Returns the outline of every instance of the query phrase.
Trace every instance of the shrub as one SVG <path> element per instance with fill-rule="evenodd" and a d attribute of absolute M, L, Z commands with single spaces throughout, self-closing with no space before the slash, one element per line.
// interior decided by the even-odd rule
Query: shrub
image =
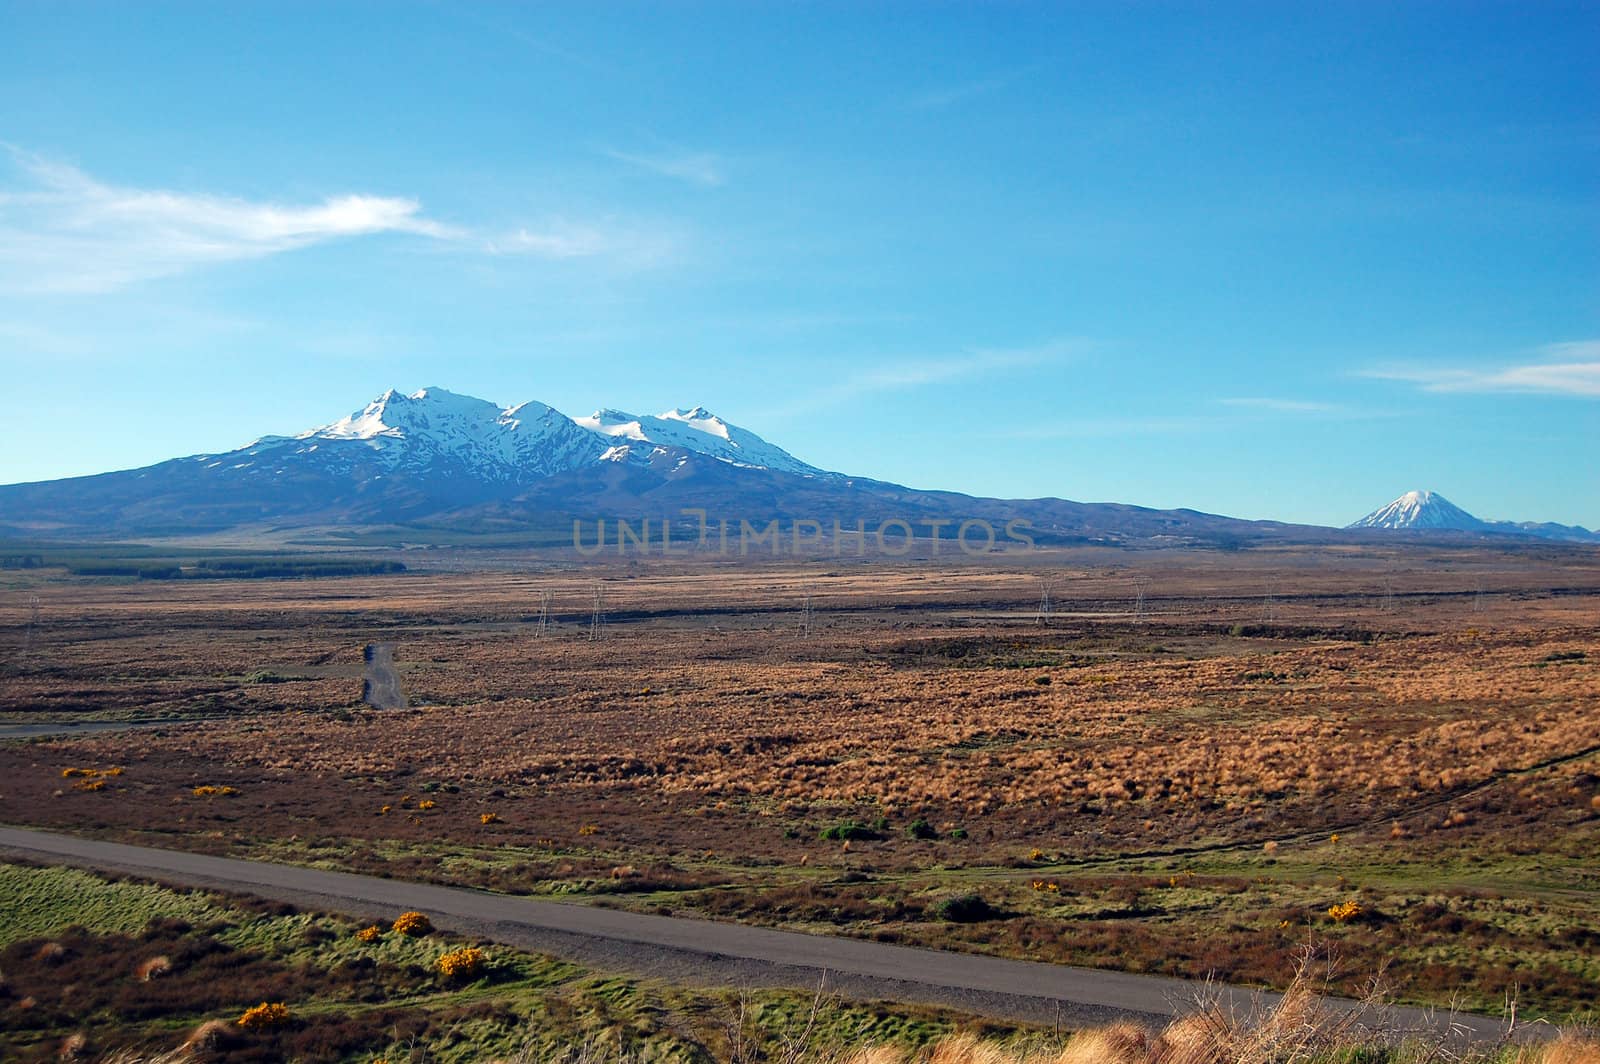
<path fill-rule="evenodd" d="M 139 964 L 135 971 L 137 978 L 141 981 L 146 982 L 170 973 L 173 965 L 167 956 L 162 955 L 151 958 Z"/>
<path fill-rule="evenodd" d="M 859 822 L 851 820 L 841 822 L 823 829 L 820 834 L 821 839 L 830 841 L 875 840 L 882 837 L 880 831 Z"/>
<path fill-rule="evenodd" d="M 480 823 L 485 826 L 500 823 L 501 819 L 497 813 L 491 812 L 480 814 Z"/>
<path fill-rule="evenodd" d="M 429 917 L 420 912 L 408 911 L 396 918 L 392 925 L 391 929 L 396 933 L 409 936 L 419 936 L 428 934 L 434 929 Z"/>
<path fill-rule="evenodd" d="M 1358 920 L 1363 916 L 1365 911 L 1359 902 L 1353 899 L 1332 905 L 1327 911 L 1327 915 L 1336 923 L 1346 923 Z"/>
<path fill-rule="evenodd" d="M 374 924 L 362 928 L 355 933 L 355 937 L 360 941 L 364 943 L 372 943 L 378 941 L 383 935 L 383 928 L 379 925 Z"/>
<path fill-rule="evenodd" d="M 448 979 L 467 981 L 474 979 L 481 975 L 485 965 L 485 957 L 483 951 L 476 947 L 468 947 L 445 953 L 438 958 L 435 965 L 439 972 Z"/>
<path fill-rule="evenodd" d="M 233 1026 L 221 1020 L 214 1019 L 203 1022 L 196 1030 L 190 1034 L 181 1047 L 182 1051 L 195 1052 L 215 1053 L 231 1045 L 237 1040 L 238 1032 Z"/>
<path fill-rule="evenodd" d="M 282 1025 L 290 1020 L 290 1011 L 284 1003 L 263 1003 L 245 1010 L 237 1022 L 239 1026 L 246 1029 L 263 1029 Z"/>
<path fill-rule="evenodd" d="M 955 923 L 974 923 L 998 918 L 1002 914 L 980 895 L 973 893 L 952 897 L 939 902 L 934 909 L 935 915 L 942 920 Z"/>
<path fill-rule="evenodd" d="M 938 833 L 927 820 L 918 818 L 910 823 L 906 830 L 907 837 L 924 840 L 936 838 Z"/>

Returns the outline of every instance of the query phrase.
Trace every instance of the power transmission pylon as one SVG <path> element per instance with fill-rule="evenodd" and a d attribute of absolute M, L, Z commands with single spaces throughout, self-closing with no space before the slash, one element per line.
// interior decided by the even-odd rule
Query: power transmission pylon
<path fill-rule="evenodd" d="M 536 625 L 536 632 L 539 637 L 545 636 L 548 631 L 550 620 L 551 592 L 547 590 L 539 591 L 540 599 L 540 605 Z"/>
<path fill-rule="evenodd" d="M 594 588 L 592 612 L 588 638 L 591 642 L 599 641 L 602 637 L 604 625 L 603 602 L 603 592 L 600 585 L 596 584 Z"/>
<path fill-rule="evenodd" d="M 812 591 L 808 587 L 804 590 L 801 611 L 801 633 L 803 638 L 809 638 L 812 634 L 814 619 L 814 611 Z"/>
<path fill-rule="evenodd" d="M 1138 577 L 1134 579 L 1135 595 L 1135 623 L 1140 624 L 1144 623 L 1146 619 L 1146 595 L 1149 584 L 1148 577 Z"/>
<path fill-rule="evenodd" d="M 1276 617 L 1276 609 L 1273 584 L 1269 581 L 1266 586 L 1265 596 L 1263 602 L 1261 618 L 1261 623 L 1272 623 Z"/>
<path fill-rule="evenodd" d="M 1041 577 L 1040 581 L 1041 589 L 1041 597 L 1038 609 L 1036 613 L 1035 622 L 1042 626 L 1050 626 L 1053 614 L 1053 605 L 1051 593 L 1052 589 L 1052 581 Z"/>

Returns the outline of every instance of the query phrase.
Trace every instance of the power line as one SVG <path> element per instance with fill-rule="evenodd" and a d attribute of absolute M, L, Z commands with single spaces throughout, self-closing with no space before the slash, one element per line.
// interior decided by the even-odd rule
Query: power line
<path fill-rule="evenodd" d="M 550 611 L 552 596 L 549 590 L 541 589 L 539 593 L 540 601 L 536 624 L 536 632 L 539 637 L 545 636 L 548 632 L 550 621 Z"/>
<path fill-rule="evenodd" d="M 603 591 L 601 585 L 595 584 L 593 594 L 593 607 L 588 638 L 591 642 L 598 642 L 602 637 L 605 622 L 603 610 Z"/>
<path fill-rule="evenodd" d="M 1040 601 L 1034 621 L 1041 626 L 1049 626 L 1053 616 L 1053 605 L 1051 593 L 1053 584 L 1051 580 L 1041 577 L 1040 581 L 1041 593 Z"/>

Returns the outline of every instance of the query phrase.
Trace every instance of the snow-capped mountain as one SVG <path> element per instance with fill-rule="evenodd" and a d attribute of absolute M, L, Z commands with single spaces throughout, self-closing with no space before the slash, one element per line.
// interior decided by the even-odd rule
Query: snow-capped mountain
<path fill-rule="evenodd" d="M 390 390 L 344 417 L 293 435 L 266 436 L 234 451 L 172 459 L 149 467 L 32 484 L 0 485 L 0 534 L 32 536 L 178 535 L 233 529 L 404 528 L 403 541 L 438 529 L 457 534 L 538 532 L 549 543 L 571 534 L 574 520 L 617 517 L 680 521 L 686 509 L 731 523 L 782 521 L 814 524 L 936 521 L 948 526 L 974 520 L 999 528 L 1021 519 L 1041 543 L 1244 543 L 1272 537 L 1321 542 L 1341 532 L 1248 521 L 1204 513 L 1056 499 L 1002 500 L 928 491 L 823 470 L 699 406 L 643 416 L 606 408 L 576 419 L 538 401 L 507 407 L 437 387 L 406 393 Z M 1581 528 L 1478 520 L 1433 492 L 1411 492 L 1349 527 L 1354 529 L 1469 534 L 1497 533 L 1594 543 L 1600 536 Z"/>
<path fill-rule="evenodd" d="M 573 521 L 609 517 L 681 521 L 685 510 L 702 510 L 715 519 L 764 527 L 771 520 L 816 524 L 935 520 L 947 527 L 972 519 L 1002 529 L 1020 520 L 1041 543 L 1238 542 L 1284 534 L 1285 526 L 1181 510 L 1164 511 L 1117 504 L 1084 504 L 1060 499 L 1002 500 L 928 491 L 825 471 L 698 406 L 645 417 L 607 408 L 576 419 L 537 401 L 506 407 L 435 387 L 406 394 L 391 390 L 345 417 L 293 435 L 264 437 L 234 451 L 179 458 L 137 469 L 38 483 L 0 486 L 0 533 L 31 536 L 180 535 L 231 529 L 384 528 L 404 541 L 427 540 L 432 533 L 533 535 L 552 544 L 572 535 Z"/>
<path fill-rule="evenodd" d="M 369 452 L 390 469 L 464 475 L 497 482 L 522 481 L 566 471 L 597 459 L 606 448 L 603 442 L 559 412 L 537 401 L 503 409 L 492 402 L 428 387 L 408 395 L 391 390 L 344 418 L 290 437 L 265 437 L 242 449 L 244 457 L 264 466 L 322 453 L 323 460 L 337 462 L 341 453 Z M 216 461 L 234 461 L 241 452 L 231 452 Z"/>
<path fill-rule="evenodd" d="M 1370 513 L 1346 527 L 1353 529 L 1364 528 L 1399 530 L 1410 529 L 1475 531 L 1485 531 L 1485 523 L 1434 492 L 1413 490 L 1406 493 L 1385 506 Z"/>
<path fill-rule="evenodd" d="M 735 464 L 807 475 L 826 475 L 825 471 L 805 463 L 747 430 L 731 425 L 697 405 L 689 410 L 676 409 L 656 416 L 639 416 L 612 409 L 597 410 L 587 417 L 575 419 L 576 424 L 609 440 L 612 445 L 604 456 L 610 460 L 620 460 L 649 453 L 654 447 L 681 448 Z"/>
<path fill-rule="evenodd" d="M 1600 542 L 1600 534 L 1581 527 L 1544 522 L 1518 522 L 1479 519 L 1435 492 L 1414 490 L 1406 493 L 1387 505 L 1345 527 L 1352 529 L 1463 532 L 1529 536 L 1537 538 L 1579 542 Z"/>
<path fill-rule="evenodd" d="M 746 467 L 772 469 L 809 476 L 835 476 L 801 461 L 752 432 L 729 423 L 700 407 L 647 417 L 606 409 L 576 420 L 538 401 L 505 408 L 491 402 L 434 387 L 406 394 L 390 390 L 349 416 L 291 437 L 269 436 L 227 455 L 195 457 L 210 468 L 278 467 L 285 462 L 312 460 L 344 468 L 376 457 L 382 467 L 395 472 L 426 472 L 435 476 L 465 476 L 501 483 L 526 483 L 601 461 L 647 463 L 669 451 L 689 452 Z"/>

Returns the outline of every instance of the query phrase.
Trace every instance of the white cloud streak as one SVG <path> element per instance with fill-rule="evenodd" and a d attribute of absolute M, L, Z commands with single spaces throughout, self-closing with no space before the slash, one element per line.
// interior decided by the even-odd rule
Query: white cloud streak
<path fill-rule="evenodd" d="M 558 220 L 534 229 L 523 227 L 489 238 L 484 243 L 484 250 L 495 255 L 524 255 L 556 260 L 607 259 L 627 267 L 646 268 L 659 265 L 674 258 L 682 241 L 665 229 L 615 223 L 586 223 Z"/>
<path fill-rule="evenodd" d="M 771 412 L 772 416 L 791 416 L 861 399 L 873 395 L 903 391 L 959 380 L 987 377 L 1001 373 L 1055 363 L 1092 347 L 1088 341 L 1062 340 L 1028 348 L 1010 349 L 977 349 L 955 356 L 903 361 L 871 367 L 846 376 L 837 383 Z"/>
<path fill-rule="evenodd" d="M 903 105 L 912 110 L 940 110 L 1003 89 L 1020 79 L 1031 76 L 1042 64 L 1033 63 L 995 72 L 988 76 L 958 83 L 953 83 L 925 90 L 912 96 Z"/>
<path fill-rule="evenodd" d="M 1534 360 L 1495 366 L 1461 367 L 1394 367 L 1364 371 L 1361 376 L 1413 384 L 1428 392 L 1443 393 L 1538 394 L 1582 398 L 1600 398 L 1600 339 L 1546 345 L 1538 349 Z"/>
<path fill-rule="evenodd" d="M 1229 397 L 1217 400 L 1220 404 L 1242 409 L 1276 413 L 1333 413 L 1342 409 L 1335 404 L 1323 402 L 1271 397 Z"/>
<path fill-rule="evenodd" d="M 76 168 L 7 147 L 14 165 L 27 182 L 22 189 L 0 192 L 0 288 L 24 291 L 101 292 L 211 264 L 265 257 L 331 240 L 400 232 L 433 239 L 459 239 L 460 231 L 422 217 L 416 200 L 365 195 L 331 197 L 310 205 L 286 205 L 179 192 L 119 187 L 99 182 Z"/>
<path fill-rule="evenodd" d="M 726 183 L 725 166 L 720 157 L 711 152 L 694 152 L 638 153 L 607 149 L 603 154 L 613 159 L 661 176 L 704 187 L 718 187 Z"/>
<path fill-rule="evenodd" d="M 429 219 L 416 199 L 358 194 L 330 197 L 315 203 L 295 205 L 193 193 L 116 186 L 99 181 L 76 168 L 2 144 L 17 179 L 0 188 L 0 293 L 100 293 L 224 263 L 263 258 L 339 240 L 395 233 L 478 254 L 530 256 L 554 260 L 609 258 L 631 267 L 650 266 L 670 257 L 678 241 L 668 232 L 624 225 L 558 222 L 539 228 L 519 227 L 497 235 Z"/>
<path fill-rule="evenodd" d="M 1034 425 L 999 433 L 1006 438 L 1041 440 L 1087 438 L 1119 438 L 1154 435 L 1195 435 L 1237 432 L 1241 430 L 1281 424 L 1287 419 L 1335 422 L 1379 420 L 1394 416 L 1392 412 L 1372 409 L 1358 409 L 1332 403 L 1273 397 L 1227 397 L 1211 400 L 1213 404 L 1231 408 L 1229 413 L 1190 412 L 1175 414 L 1132 415 L 1071 418 L 1064 421 Z"/>

